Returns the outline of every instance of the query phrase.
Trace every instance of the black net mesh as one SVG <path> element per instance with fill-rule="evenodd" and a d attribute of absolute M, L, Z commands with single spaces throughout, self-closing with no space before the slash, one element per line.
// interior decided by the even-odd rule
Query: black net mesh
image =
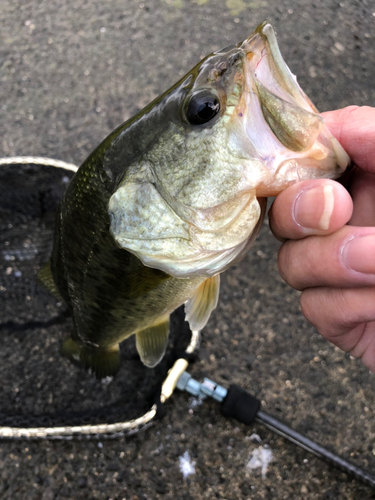
<path fill-rule="evenodd" d="M 1 337 L 0 360 L 0 425 L 35 427 L 35 426 L 74 425 L 108 423 L 135 419 L 146 413 L 158 398 L 163 380 L 176 359 L 189 345 L 191 334 L 181 308 L 172 315 L 170 340 L 167 352 L 161 363 L 153 369 L 145 368 L 140 361 L 135 348 L 134 336 L 123 342 L 121 346 L 122 363 L 119 373 L 111 382 L 99 381 L 60 356 L 59 350 L 62 339 L 72 330 L 72 323 L 65 305 L 59 302 L 39 285 L 36 280 L 37 271 L 48 261 L 51 249 L 55 210 L 73 173 L 68 171 L 50 166 L 15 164 L 0 167 L 0 333 Z"/>

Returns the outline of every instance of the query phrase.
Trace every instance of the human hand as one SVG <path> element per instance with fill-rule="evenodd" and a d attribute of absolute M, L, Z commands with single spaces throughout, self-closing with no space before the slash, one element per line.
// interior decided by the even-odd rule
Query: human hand
<path fill-rule="evenodd" d="M 356 166 L 346 187 L 348 191 L 339 183 L 331 180 L 312 180 L 299 182 L 280 193 L 274 202 L 269 213 L 271 230 L 278 239 L 285 240 L 279 251 L 278 260 L 279 271 L 284 280 L 293 287 L 301 291 L 301 307 L 304 315 L 326 339 L 362 361 L 371 371 L 375 373 L 375 108 L 352 106 L 323 114 L 329 128 L 345 149 Z"/>

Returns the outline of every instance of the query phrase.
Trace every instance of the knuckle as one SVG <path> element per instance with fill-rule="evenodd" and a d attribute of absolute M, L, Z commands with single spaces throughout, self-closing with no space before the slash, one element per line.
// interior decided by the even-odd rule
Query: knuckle
<path fill-rule="evenodd" d="M 292 287 L 298 290 L 302 290 L 301 285 L 303 276 L 303 267 L 300 265 L 298 256 L 295 255 L 296 247 L 299 243 L 289 240 L 280 247 L 277 260 L 279 272 L 283 280 L 287 283 Z"/>
<path fill-rule="evenodd" d="M 313 325 L 318 329 L 316 318 L 316 308 L 314 305 L 314 294 L 313 296 L 314 291 L 308 289 L 303 291 L 300 297 L 300 305 L 302 313 L 307 320 L 309 322 Z"/>
<path fill-rule="evenodd" d="M 286 242 L 282 244 L 279 250 L 277 259 L 278 269 L 281 276 L 284 281 L 291 285 L 289 281 L 290 266 L 289 265 L 290 245 L 290 241 L 286 241 Z"/>
<path fill-rule="evenodd" d="M 286 241 L 286 238 L 283 236 L 282 231 L 278 226 L 278 225 L 274 218 L 271 215 L 269 222 L 269 227 L 273 235 L 278 241 L 282 242 L 282 243 Z"/>
<path fill-rule="evenodd" d="M 305 317 L 317 330 L 323 337 L 337 344 L 337 339 L 343 335 L 347 331 L 351 329 L 355 324 L 355 319 L 349 303 L 347 303 L 345 290 L 332 288 L 318 287 L 320 288 L 310 288 L 303 291 L 300 298 L 300 304 L 302 312 Z"/>

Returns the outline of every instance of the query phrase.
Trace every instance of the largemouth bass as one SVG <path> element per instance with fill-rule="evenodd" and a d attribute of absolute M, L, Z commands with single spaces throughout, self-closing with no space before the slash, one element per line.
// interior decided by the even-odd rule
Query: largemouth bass
<path fill-rule="evenodd" d="M 134 334 L 139 355 L 145 366 L 153 367 L 162 359 L 168 340 L 170 314 L 185 302 L 186 317 L 192 330 L 202 330 L 218 300 L 221 272 L 244 257 L 257 235 L 265 213 L 266 200 L 298 180 L 317 178 L 336 178 L 342 174 L 349 162 L 348 156 L 326 127 L 323 119 L 299 86 L 281 56 L 272 26 L 264 21 L 247 40 L 209 55 L 166 92 L 109 135 L 83 163 L 68 186 L 57 215 L 53 250 L 49 266 L 40 273 L 47 286 L 64 300 L 72 312 L 75 330 L 64 342 L 62 349 L 64 355 L 90 369 L 99 377 L 115 374 L 120 365 L 119 342 Z"/>

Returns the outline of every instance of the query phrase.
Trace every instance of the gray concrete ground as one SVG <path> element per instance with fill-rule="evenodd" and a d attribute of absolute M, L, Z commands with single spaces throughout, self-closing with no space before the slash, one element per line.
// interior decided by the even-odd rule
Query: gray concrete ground
<path fill-rule="evenodd" d="M 282 53 L 303 88 L 321 111 L 351 104 L 375 105 L 375 4 L 369 0 L 334 1 L 258 0 L 144 0 L 32 1 L 8 0 L 1 2 L 1 63 L 0 155 L 42 155 L 79 163 L 110 131 L 170 85 L 205 54 L 248 36 L 260 21 L 267 17 L 275 26 Z M 69 441 L 65 442 L 0 442 L 0 497 L 6 499 L 123 499 L 132 500 L 168 498 L 183 499 L 344 499 L 375 498 L 374 492 L 258 425 L 249 428 L 221 417 L 214 402 L 197 406 L 184 394 L 178 393 L 166 404 L 166 417 L 137 435 L 104 442 Z M 283 283 L 277 272 L 276 259 L 278 245 L 265 225 L 256 245 L 242 263 L 230 269 L 223 277 L 220 304 L 204 331 L 199 360 L 190 369 L 195 378 L 207 376 L 226 386 L 233 381 L 261 397 L 264 410 L 363 467 L 375 471 L 375 380 L 362 365 L 325 342 L 303 318 L 299 310 L 298 294 Z M 260 470 L 246 468 L 254 449 L 267 445 L 274 456 L 263 478 Z M 184 479 L 179 467 L 179 459 L 187 450 L 195 464 L 195 473 Z M 35 366 L 39 379 L 43 382 L 43 367 Z M 260 444 L 250 437 L 253 432 L 260 436 Z M 0 381 L 5 387 L 13 377 Z"/>

